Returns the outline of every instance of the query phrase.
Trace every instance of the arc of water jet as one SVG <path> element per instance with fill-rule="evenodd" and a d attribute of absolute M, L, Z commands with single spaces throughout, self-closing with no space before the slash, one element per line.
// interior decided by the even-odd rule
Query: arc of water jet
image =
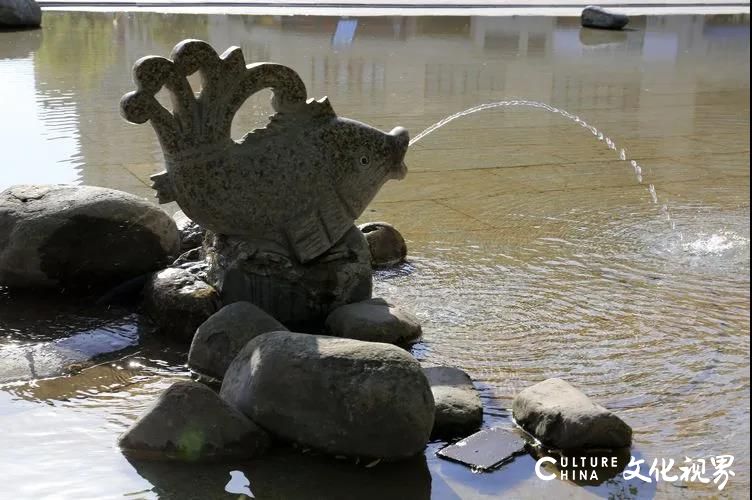
<path fill-rule="evenodd" d="M 521 100 L 510 100 L 482 104 L 472 107 L 449 116 L 430 126 L 418 134 L 410 140 L 409 146 L 413 145 L 429 134 L 455 120 L 480 111 L 504 107 L 525 106 L 545 110 L 562 116 L 590 130 L 599 141 L 605 141 L 608 148 L 612 150 L 617 150 L 616 144 L 595 127 L 589 124 L 578 116 L 567 111 L 539 101 Z M 619 161 L 629 161 L 634 170 L 636 179 L 639 184 L 643 183 L 642 170 L 635 160 L 630 160 L 627 156 L 626 151 L 623 147 L 618 154 Z M 649 184 L 649 193 L 654 204 L 659 204 L 659 197 L 653 184 Z"/>

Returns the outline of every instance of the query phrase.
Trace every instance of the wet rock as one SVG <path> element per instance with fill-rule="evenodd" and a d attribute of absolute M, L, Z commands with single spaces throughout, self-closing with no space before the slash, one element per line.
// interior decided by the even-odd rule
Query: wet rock
<path fill-rule="evenodd" d="M 334 336 L 373 342 L 381 342 L 397 344 L 407 344 L 415 341 L 421 336 L 422 330 L 417 318 L 380 298 L 376 298 L 339 307 L 329 315 L 326 321 L 326 329 Z"/>
<path fill-rule="evenodd" d="M 288 330 L 285 326 L 256 306 L 248 302 L 237 302 L 224 307 L 210 317 L 198 327 L 191 346 L 188 357 L 188 364 L 191 369 L 199 373 L 218 379 L 222 379 L 229 365 L 241 349 L 251 340 L 261 334 L 274 331 L 281 331 Z"/>
<path fill-rule="evenodd" d="M 221 303 L 219 296 L 215 289 L 186 270 L 174 268 L 167 268 L 152 275 L 144 288 L 144 312 L 158 325 L 160 333 L 179 341 L 190 343 L 198 327 L 220 308 Z"/>
<path fill-rule="evenodd" d="M 619 30 L 628 24 L 629 19 L 626 15 L 612 12 L 597 6 L 588 6 L 581 12 L 581 23 L 583 27 L 602 29 Z"/>
<path fill-rule="evenodd" d="M 368 243 L 371 256 L 371 262 L 374 267 L 386 267 L 398 264 L 405 260 L 407 253 L 407 247 L 404 239 L 400 233 L 390 224 L 383 222 L 373 222 L 360 225 L 358 227 L 365 236 Z"/>
<path fill-rule="evenodd" d="M 201 228 L 198 224 L 193 221 L 181 210 L 179 210 L 173 215 L 173 219 L 175 222 L 180 235 L 181 243 L 181 252 L 186 252 L 201 246 L 202 245 L 205 233 L 205 229 Z"/>
<path fill-rule="evenodd" d="M 38 4 L 33 0 L 0 0 L 0 28 L 9 28 L 38 27 L 41 25 L 42 11 Z"/>
<path fill-rule="evenodd" d="M 465 436 L 479 429 L 483 419 L 483 410 L 480 397 L 469 375 L 460 369 L 428 364 L 423 364 L 423 370 L 430 384 L 435 403 L 435 418 L 432 436 L 447 438 Z"/>
<path fill-rule="evenodd" d="M 247 459 L 263 454 L 270 444 L 269 436 L 261 429 L 236 409 L 225 402 L 213 391 L 202 384 L 182 380 L 169 387 L 158 399 L 120 438 L 118 444 L 125 453 L 138 458 L 185 461 L 215 461 L 229 459 Z"/>
<path fill-rule="evenodd" d="M 273 332 L 256 337 L 244 347 L 228 368 L 220 392 L 221 396 L 275 436 L 335 455 L 392 459 L 406 458 L 421 452 L 429 439 L 434 417 L 434 403 L 429 384 L 418 362 L 403 349 L 387 344 L 287 332 Z"/>
<path fill-rule="evenodd" d="M 187 271 L 198 279 L 202 281 L 208 282 L 208 274 L 210 266 L 209 262 L 204 257 L 203 249 L 199 247 L 185 252 L 176 259 L 170 267 L 186 270 Z"/>
<path fill-rule="evenodd" d="M 121 191 L 89 186 L 55 185 L 19 185 L 0 192 L 0 283 L 13 287 L 28 288 L 56 288 L 79 291 L 119 284 L 129 279 L 163 267 L 173 259 L 179 249 L 179 238 L 175 224 L 165 212 L 143 199 Z"/>
<path fill-rule="evenodd" d="M 306 331 L 320 330 L 327 316 L 331 311 L 344 304 L 369 299 L 372 291 L 372 271 L 367 243 L 363 235 L 354 227 L 330 250 L 316 260 L 303 264 L 283 253 L 260 250 L 250 243 L 234 238 L 213 235 L 206 250 L 209 264 L 209 281 L 220 293 L 225 304 L 240 301 L 247 301 L 256 305 L 290 328 Z"/>
<path fill-rule="evenodd" d="M 513 416 L 519 425 L 538 439 L 546 446 L 562 449 L 620 448 L 630 446 L 632 434 L 631 428 L 612 412 L 593 402 L 583 393 L 565 381 L 557 378 L 552 378 L 525 389 L 516 396 L 513 403 Z"/>

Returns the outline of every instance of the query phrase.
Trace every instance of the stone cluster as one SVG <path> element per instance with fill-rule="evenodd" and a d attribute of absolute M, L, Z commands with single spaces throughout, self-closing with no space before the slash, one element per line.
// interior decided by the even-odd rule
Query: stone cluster
<path fill-rule="evenodd" d="M 212 461 L 259 455 L 269 448 L 272 439 L 306 446 L 328 454 L 377 459 L 403 459 L 421 452 L 430 438 L 471 432 L 479 427 L 483 409 L 467 374 L 451 371 L 462 383 L 453 394 L 451 377 L 437 375 L 442 367 L 424 368 L 404 347 L 419 340 L 423 330 L 417 318 L 391 302 L 371 297 L 371 249 L 364 234 L 354 227 L 330 253 L 360 248 L 357 264 L 368 272 L 367 285 L 359 295 L 330 292 L 329 305 L 314 316 L 284 315 L 284 322 L 253 302 L 235 299 L 209 283 L 214 238 L 180 212 L 173 219 L 149 202 L 120 191 L 88 186 L 52 185 L 48 186 L 14 186 L 0 194 L 0 284 L 14 288 L 64 290 L 70 295 L 99 296 L 103 305 L 125 294 L 139 296 L 140 311 L 154 322 L 157 334 L 190 347 L 187 363 L 201 380 L 216 383 L 219 393 L 199 382 L 179 382 L 169 388 L 119 440 L 124 452 L 137 458 L 190 461 Z M 87 364 L 86 354 L 55 345 L 59 355 L 43 355 L 56 362 L 43 372 L 31 370 L 20 359 L 1 374 L 8 380 L 62 374 L 70 364 Z M 332 260 L 296 270 L 311 282 L 311 291 L 327 280 L 316 277 L 315 266 L 339 269 L 346 258 L 337 254 Z M 289 332 L 291 325 L 302 326 L 318 334 Z M 404 252 L 404 239 L 398 237 L 396 253 Z M 130 343 L 110 347 L 115 350 L 134 345 Z"/>
<path fill-rule="evenodd" d="M 0 193 L 0 285 L 90 294 L 108 290 L 127 291 L 141 295 L 141 310 L 155 322 L 158 334 L 189 346 L 188 365 L 200 380 L 210 383 L 179 382 L 168 389 L 121 438 L 120 447 L 132 457 L 164 460 L 209 461 L 254 457 L 264 453 L 275 441 L 292 443 L 336 456 L 396 460 L 419 454 L 430 439 L 450 439 L 469 435 L 480 428 L 483 418 L 482 400 L 470 377 L 460 369 L 417 362 L 404 348 L 419 340 L 423 331 L 418 319 L 392 302 L 369 296 L 363 300 L 336 306 L 306 334 L 288 330 L 291 326 L 250 301 L 224 301 L 218 290 L 207 281 L 207 245 L 203 230 L 184 216 L 180 225 L 152 204 L 122 192 L 102 188 L 61 186 L 16 186 Z M 513 415 L 517 423 L 546 447 L 561 450 L 629 447 L 632 431 L 625 422 L 561 379 L 549 379 L 522 391 L 513 401 Z M 55 362 L 29 371 L 26 354 L 8 357 L 0 382 L 63 373 L 70 364 L 86 366 L 87 354 L 57 342 L 54 357 L 41 347 L 39 357 Z M 96 355 L 109 346 L 115 350 L 134 345 L 136 339 L 88 351 Z M 163 267 L 182 251 L 187 251 L 169 267 Z M 394 250 L 401 253 L 400 237 Z"/>

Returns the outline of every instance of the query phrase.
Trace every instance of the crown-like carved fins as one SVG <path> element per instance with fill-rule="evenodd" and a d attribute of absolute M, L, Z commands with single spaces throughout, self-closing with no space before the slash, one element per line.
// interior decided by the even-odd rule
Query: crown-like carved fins
<path fill-rule="evenodd" d="M 272 107 L 279 113 L 289 112 L 306 103 L 307 92 L 303 81 L 295 71 L 283 65 L 265 62 L 248 65 L 242 78 L 236 80 L 235 85 L 228 97 L 228 106 L 221 125 L 229 131 L 234 116 L 246 100 L 255 93 L 266 88 L 271 88 L 273 92 Z"/>
<path fill-rule="evenodd" d="M 185 40 L 174 47 L 170 59 L 150 55 L 137 61 L 133 73 L 138 90 L 125 95 L 121 102 L 121 112 L 125 119 L 134 123 L 151 122 L 166 155 L 189 154 L 190 149 L 199 144 L 211 144 L 219 146 L 232 140 L 230 136 L 232 121 L 238 110 L 251 95 L 266 88 L 271 88 L 273 92 L 272 107 L 281 114 L 301 109 L 306 103 L 307 92 L 304 83 L 295 71 L 285 66 L 271 63 L 257 63 L 246 66 L 240 47 L 231 47 L 220 56 L 208 43 L 198 40 Z M 327 101 L 313 103 L 308 112 L 314 116 L 334 114 Z M 167 111 L 154 97 L 163 87 L 168 90 L 173 106 L 173 112 Z M 195 96 L 186 77 L 197 72 L 201 76 L 202 88 L 199 96 Z"/>

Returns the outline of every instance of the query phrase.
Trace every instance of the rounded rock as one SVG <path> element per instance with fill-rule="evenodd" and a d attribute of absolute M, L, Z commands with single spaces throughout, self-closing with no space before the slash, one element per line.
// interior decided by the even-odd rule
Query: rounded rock
<path fill-rule="evenodd" d="M 407 247 L 404 239 L 398 230 L 388 223 L 382 222 L 373 222 L 360 225 L 358 227 L 365 236 L 369 246 L 371 257 L 371 262 L 374 267 L 389 267 L 403 262 L 407 255 Z"/>
<path fill-rule="evenodd" d="M 239 411 L 226 403 L 211 389 L 199 383 L 188 381 L 180 381 L 168 388 L 157 400 L 121 437 L 118 442 L 121 449 L 128 455 L 138 459 L 165 460 L 196 462 L 206 462 L 230 459 L 249 459 L 263 454 L 269 446 L 270 440 L 267 434 Z"/>
<path fill-rule="evenodd" d="M 612 12 L 601 7 L 592 5 L 585 7 L 581 14 L 581 24 L 583 27 L 600 29 L 619 30 L 628 24 L 629 20 L 627 15 Z"/>
<path fill-rule="evenodd" d="M 221 302 L 217 291 L 208 284 L 186 270 L 177 268 L 167 268 L 152 275 L 144 288 L 144 309 L 146 313 L 159 327 L 159 333 L 185 343 L 191 342 L 198 327 L 220 308 Z"/>
<path fill-rule="evenodd" d="M 432 437 L 451 438 L 465 436 L 479 429 L 483 419 L 483 411 L 481 399 L 469 375 L 460 369 L 429 364 L 424 364 L 423 369 L 430 384 L 435 402 L 435 419 Z"/>
<path fill-rule="evenodd" d="M 0 284 L 22 288 L 56 288 L 68 290 L 85 290 L 119 284 L 131 278 L 159 269 L 172 260 L 179 250 L 179 236 L 174 222 L 165 212 L 143 199 L 128 193 L 99 187 L 64 185 L 17 185 L 0 193 Z"/>
<path fill-rule="evenodd" d="M 429 440 L 434 418 L 434 401 L 429 384 L 418 362 L 403 349 L 387 344 L 288 332 L 272 332 L 257 337 L 249 342 L 232 362 L 225 375 L 220 396 L 277 437 L 308 446 L 333 455 L 391 459 L 406 458 L 422 452 Z"/>
<path fill-rule="evenodd" d="M 565 381 L 557 378 L 552 378 L 534 385 L 520 392 L 513 401 L 513 415 L 518 424 L 547 446 L 562 449 L 579 449 L 622 448 L 630 446 L 632 437 L 632 429 L 614 413 L 593 402 L 583 393 Z"/>
<path fill-rule="evenodd" d="M 422 330 L 417 318 L 380 298 L 376 298 L 342 306 L 338 308 L 329 315 L 326 321 L 326 329 L 334 336 L 372 342 L 382 342 L 396 344 L 407 344 L 417 341 L 422 334 Z"/>
<path fill-rule="evenodd" d="M 188 366 L 193 370 L 203 375 L 207 375 L 216 379 L 222 379 L 229 365 L 241 349 L 251 340 L 257 336 L 267 332 L 288 330 L 285 326 L 256 306 L 248 302 L 237 302 L 224 307 L 215 313 L 199 326 L 193 339 L 188 357 Z"/>

